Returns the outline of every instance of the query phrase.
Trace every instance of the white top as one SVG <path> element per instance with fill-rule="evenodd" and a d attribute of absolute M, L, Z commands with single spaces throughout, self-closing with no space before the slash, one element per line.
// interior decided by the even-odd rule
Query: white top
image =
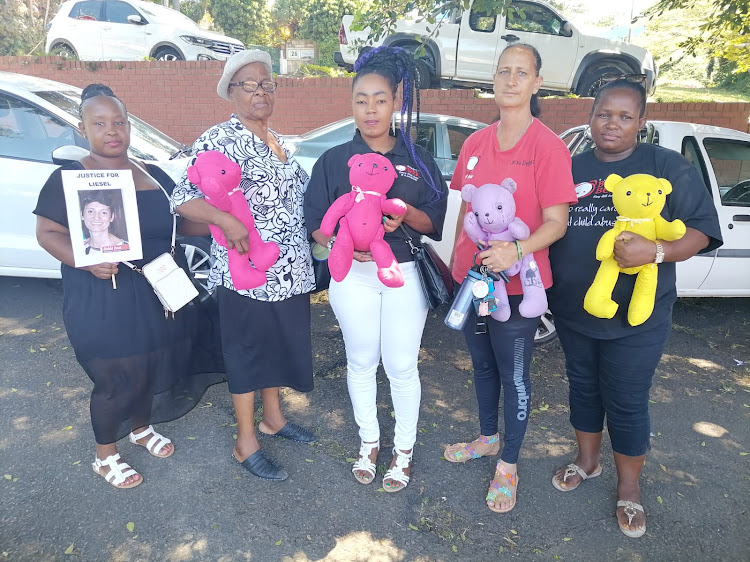
<path fill-rule="evenodd" d="M 240 187 L 248 202 L 262 240 L 276 242 L 280 249 L 279 259 L 268 271 L 266 285 L 250 290 L 238 290 L 239 294 L 263 301 L 279 301 L 314 290 L 314 281 L 310 248 L 304 223 L 303 200 L 309 177 L 285 146 L 282 137 L 269 129 L 287 155 L 287 163 L 282 163 L 268 146 L 244 126 L 233 114 L 229 121 L 211 127 L 193 143 L 193 155 L 212 150 L 222 153 L 240 165 L 242 172 Z M 229 274 L 227 250 L 217 244 L 214 239 L 211 250 L 213 263 L 208 280 L 208 288 L 211 292 L 218 284 L 235 291 Z M 193 199 L 205 197 L 199 188 L 191 183 L 185 174 L 171 196 L 173 208 Z"/>

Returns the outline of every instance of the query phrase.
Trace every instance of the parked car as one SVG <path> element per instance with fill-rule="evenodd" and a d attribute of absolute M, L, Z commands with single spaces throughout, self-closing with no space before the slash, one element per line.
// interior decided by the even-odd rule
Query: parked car
<path fill-rule="evenodd" d="M 60 264 L 37 244 L 35 232 L 35 218 L 32 213 L 42 186 L 57 166 L 53 163 L 52 152 L 65 145 L 67 153 L 87 154 L 88 144 L 78 127 L 81 89 L 58 82 L 0 71 L 0 185 L 3 198 L 0 208 L 0 275 L 26 277 L 60 278 Z M 132 125 L 130 155 L 143 160 L 156 162 L 177 181 L 181 178 L 189 158 L 169 159 L 181 152 L 185 147 L 143 121 L 130 115 Z M 185 248 L 191 270 L 198 282 L 205 282 L 208 277 L 210 240 L 201 238 L 181 238 L 180 242 Z M 73 158 L 61 154 L 60 158 Z"/>
<path fill-rule="evenodd" d="M 83 60 L 142 60 L 147 57 L 163 60 L 224 60 L 236 52 L 244 50 L 243 43 L 235 39 L 201 29 L 196 23 L 180 12 L 149 2 L 137 0 L 69 0 L 61 4 L 49 27 L 46 44 L 47 52 L 73 57 Z"/>
<path fill-rule="evenodd" d="M 464 2 L 463 7 L 441 14 L 436 22 L 405 17 L 396 22 L 395 30 L 375 43 L 402 47 L 412 52 L 423 46 L 423 53 L 415 59 L 421 87 L 459 85 L 473 87 L 490 87 L 500 54 L 507 45 L 516 42 L 530 43 L 537 48 L 543 61 L 544 90 L 570 92 L 586 96 L 594 93 L 602 76 L 610 73 L 645 74 L 647 91 L 653 93 L 657 77 L 657 70 L 652 56 L 647 50 L 632 44 L 584 34 L 550 5 L 536 0 L 513 0 L 505 15 L 484 12 L 484 2 Z M 339 33 L 340 50 L 334 53 L 334 61 L 341 66 L 351 69 L 371 30 L 351 31 L 353 16 L 344 15 Z M 431 33 L 439 23 L 439 34 Z"/>

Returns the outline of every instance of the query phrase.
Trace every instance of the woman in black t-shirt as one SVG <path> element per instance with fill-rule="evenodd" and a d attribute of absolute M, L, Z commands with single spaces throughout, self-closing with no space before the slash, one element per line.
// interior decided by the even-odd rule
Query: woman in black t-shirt
<path fill-rule="evenodd" d="M 393 163 L 397 176 L 387 198 L 399 198 L 408 205 L 405 213 L 396 217 L 384 217 L 384 239 L 389 245 L 403 273 L 404 285 L 400 287 L 387 287 L 377 278 L 378 268 L 369 252 L 355 251 L 351 270 L 341 282 L 331 281 L 329 299 L 344 336 L 347 356 L 347 382 L 361 441 L 359 456 L 353 467 L 354 477 L 364 485 L 374 481 L 380 438 L 376 400 L 376 371 L 381 358 L 390 384 L 396 422 L 392 463 L 383 480 L 383 489 L 388 492 L 398 492 L 408 485 L 420 404 L 421 388 L 418 369 L 418 355 L 428 307 L 410 250 L 400 226 L 404 226 L 417 245 L 422 234 L 440 240 L 447 202 L 447 187 L 433 158 L 420 147 L 413 144 L 410 134 L 412 102 L 419 93 L 414 87 L 415 74 L 412 55 L 400 48 L 379 47 L 363 52 L 355 65 L 352 106 L 357 131 L 353 140 L 329 150 L 316 163 L 305 195 L 305 218 L 307 227 L 315 241 L 324 246 L 333 241 L 320 232 L 321 221 L 326 211 L 338 197 L 352 191 L 347 163 L 354 154 L 381 153 Z M 393 112 L 399 109 L 396 95 L 399 83 L 403 83 L 402 133 L 389 133 Z M 409 118 L 404 127 L 404 113 Z"/>
<path fill-rule="evenodd" d="M 670 332 L 672 307 L 676 298 L 675 262 L 686 260 L 697 253 L 713 250 L 721 244 L 721 234 L 715 209 L 707 190 L 695 168 L 677 153 L 654 145 L 638 143 L 638 133 L 645 124 L 646 94 L 642 85 L 621 79 L 603 86 L 595 98 L 590 118 L 591 132 L 596 148 L 573 158 L 573 175 L 579 200 L 571 209 L 567 234 L 549 249 L 555 284 L 548 292 L 550 307 L 555 316 L 557 330 L 566 358 L 566 368 L 570 386 L 570 420 L 574 428 L 579 451 L 575 461 L 557 471 L 551 482 L 559 491 L 572 491 L 585 480 L 601 475 L 600 455 L 603 425 L 606 416 L 618 477 L 616 514 L 621 531 L 629 537 L 640 537 L 645 533 L 646 522 L 640 496 L 639 478 L 649 445 L 650 429 L 648 402 L 651 384 Z M 620 275 L 612 299 L 620 305 L 613 319 L 591 317 L 583 308 L 584 296 L 595 277 L 599 264 L 595 257 L 598 240 L 617 221 L 617 213 L 612 203 L 612 194 L 604 189 L 604 180 L 611 174 L 626 176 L 638 173 L 666 179 L 674 186 L 661 215 L 668 221 L 681 219 L 687 227 L 687 233 L 677 241 L 652 241 L 630 232 L 623 232 L 616 238 L 614 256 L 621 269 L 659 262 L 656 301 L 651 318 L 636 327 L 627 321 L 627 307 L 635 282 L 635 275 Z"/>

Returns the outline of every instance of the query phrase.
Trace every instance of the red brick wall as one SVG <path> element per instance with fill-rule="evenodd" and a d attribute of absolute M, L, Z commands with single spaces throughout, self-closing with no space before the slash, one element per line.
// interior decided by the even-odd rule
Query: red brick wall
<path fill-rule="evenodd" d="M 93 82 L 100 82 L 109 85 L 133 113 L 181 142 L 190 143 L 211 125 L 226 120 L 233 108 L 232 104 L 218 97 L 215 90 L 223 65 L 217 61 L 162 62 L 158 61 L 98 62 L 64 61 L 56 57 L 0 57 L 0 70 L 26 74 L 58 81 L 81 87 Z M 298 134 L 350 115 L 351 78 L 304 78 L 278 77 L 279 89 L 271 126 L 283 134 Z M 747 131 L 750 103 L 649 103 L 648 118 L 702 123 Z M 455 89 L 423 91 L 421 109 L 425 112 L 450 114 L 487 122 L 491 122 L 498 113 L 493 99 L 475 99 L 473 90 Z M 558 133 L 570 127 L 586 122 L 591 103 L 591 99 L 542 99 L 542 121 Z"/>

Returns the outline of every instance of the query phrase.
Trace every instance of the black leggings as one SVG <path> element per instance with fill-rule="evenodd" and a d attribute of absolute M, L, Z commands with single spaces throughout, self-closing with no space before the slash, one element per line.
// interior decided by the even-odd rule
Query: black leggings
<path fill-rule="evenodd" d="M 474 369 L 474 380 L 477 397 L 481 434 L 489 436 L 498 432 L 498 409 L 501 387 L 504 387 L 504 421 L 505 427 L 501 459 L 507 463 L 516 464 L 525 433 L 531 408 L 531 393 L 530 366 L 536 330 L 539 324 L 539 318 L 523 318 L 518 311 L 518 305 L 522 299 L 521 295 L 509 297 L 512 313 L 508 322 L 498 322 L 490 317 L 486 319 L 488 331 L 484 334 L 475 334 L 477 316 L 472 312 L 464 331 L 468 349 L 471 355 Z"/>

